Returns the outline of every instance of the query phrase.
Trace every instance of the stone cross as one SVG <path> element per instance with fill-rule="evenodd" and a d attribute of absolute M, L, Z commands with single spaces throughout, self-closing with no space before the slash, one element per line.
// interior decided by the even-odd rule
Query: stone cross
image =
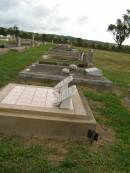
<path fill-rule="evenodd" d="M 94 53 L 93 49 L 90 49 L 88 52 L 86 59 L 87 64 L 88 66 L 92 66 L 93 64 L 93 53 Z"/>

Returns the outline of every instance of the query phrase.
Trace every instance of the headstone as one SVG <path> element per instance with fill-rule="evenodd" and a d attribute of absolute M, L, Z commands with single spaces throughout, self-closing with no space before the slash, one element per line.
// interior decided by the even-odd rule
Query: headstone
<path fill-rule="evenodd" d="M 69 83 L 73 81 L 73 77 L 71 75 L 67 77 L 57 84 L 54 88 L 56 91 L 61 92 L 59 91 L 66 89 L 64 88 L 68 88 Z"/>
<path fill-rule="evenodd" d="M 59 106 L 61 108 L 67 109 L 71 109 L 72 111 L 73 108 L 72 97 L 77 91 L 77 89 L 75 85 L 72 86 L 68 88 L 66 88 L 63 90 L 62 91 L 59 95 L 58 102 L 57 101 L 57 106 Z"/>
<path fill-rule="evenodd" d="M 17 40 L 17 47 L 21 47 L 21 39 L 18 35 Z"/>
<path fill-rule="evenodd" d="M 93 64 L 93 53 L 94 53 L 93 49 L 90 49 L 88 52 L 86 59 L 87 64 L 88 66 L 92 66 Z"/>
<path fill-rule="evenodd" d="M 80 60 L 83 61 L 84 59 L 84 52 L 82 52 L 81 55 Z"/>
<path fill-rule="evenodd" d="M 34 38 L 35 38 L 34 34 L 32 34 L 32 37 L 31 44 L 34 48 L 35 42 Z"/>

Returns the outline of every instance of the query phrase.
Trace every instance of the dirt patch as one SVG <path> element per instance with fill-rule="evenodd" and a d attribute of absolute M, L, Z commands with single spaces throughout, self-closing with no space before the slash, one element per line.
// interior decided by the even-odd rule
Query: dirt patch
<path fill-rule="evenodd" d="M 124 107 L 128 109 L 130 112 L 130 99 L 127 97 L 126 97 L 121 100 L 121 101 Z"/>
<path fill-rule="evenodd" d="M 0 55 L 1 55 L 9 51 L 9 49 L 7 48 L 0 48 Z"/>
<path fill-rule="evenodd" d="M 56 166 L 60 164 L 60 163 L 64 158 L 68 152 L 68 150 L 69 140 L 64 140 L 50 139 L 46 139 L 30 138 L 26 138 L 28 139 L 24 139 L 24 143 L 28 145 L 38 145 L 42 146 L 48 151 L 50 151 L 49 154 L 46 155 L 46 159 Z"/>
<path fill-rule="evenodd" d="M 103 126 L 104 125 L 100 126 L 102 125 L 97 125 L 97 126 L 96 130 L 99 135 L 99 138 L 96 144 L 100 146 L 107 144 L 107 145 L 112 144 L 116 143 L 115 142 L 115 132 L 113 131 L 114 130 L 109 127 Z"/>

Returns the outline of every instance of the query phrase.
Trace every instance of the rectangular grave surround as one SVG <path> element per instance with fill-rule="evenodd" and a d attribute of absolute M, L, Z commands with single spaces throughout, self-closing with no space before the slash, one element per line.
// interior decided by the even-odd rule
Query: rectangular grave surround
<path fill-rule="evenodd" d="M 63 80 L 66 76 L 66 74 L 62 73 L 62 69 L 64 68 L 68 68 L 67 66 L 55 65 L 43 64 L 35 63 L 29 66 L 18 74 L 21 79 L 35 81 L 42 81 L 46 79 L 48 80 L 59 81 Z M 74 79 L 74 83 L 79 84 L 86 84 L 94 86 L 98 88 L 98 87 L 104 89 L 111 89 L 112 85 L 112 82 L 106 78 L 102 75 L 86 75 L 85 71 L 83 68 L 79 68 L 75 71 L 71 71 L 72 74 Z"/>
<path fill-rule="evenodd" d="M 57 107 L 53 104 L 56 100 L 56 96 L 53 88 L 27 85 L 9 84 L 0 92 L 0 132 L 10 134 L 16 134 L 24 136 L 30 136 L 47 137 L 70 138 L 84 138 L 86 135 L 88 129 L 95 129 L 96 125 L 96 122 L 88 105 L 86 110 L 83 103 L 80 97 L 78 92 L 74 95 L 72 99 L 73 105 L 73 110 L 61 109 Z"/>

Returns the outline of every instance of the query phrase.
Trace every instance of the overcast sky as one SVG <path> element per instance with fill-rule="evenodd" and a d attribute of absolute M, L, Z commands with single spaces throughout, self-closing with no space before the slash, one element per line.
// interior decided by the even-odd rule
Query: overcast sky
<path fill-rule="evenodd" d="M 17 25 L 20 29 L 30 31 L 42 33 L 46 33 L 59 34 L 68 35 L 72 36 L 79 37 L 91 40 L 96 40 L 108 42 L 113 42 L 112 36 L 108 31 L 107 33 L 107 28 L 110 23 L 115 23 L 117 18 L 121 18 L 126 11 L 126 9 L 130 9 L 130 0 L 0 0 L 0 22 L 1 26 L 5 26 L 9 27 L 15 25 Z M 124 43 L 130 44 L 130 39 Z"/>

